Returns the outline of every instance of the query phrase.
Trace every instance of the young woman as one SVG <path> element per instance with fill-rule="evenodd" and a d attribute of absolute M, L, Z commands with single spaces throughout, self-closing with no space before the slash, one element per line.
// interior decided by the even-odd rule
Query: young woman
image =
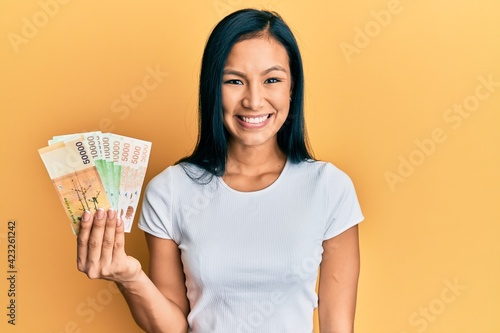
<path fill-rule="evenodd" d="M 358 234 L 357 225 L 363 218 L 353 185 L 348 176 L 330 163 L 313 160 L 307 148 L 303 112 L 303 77 L 301 57 L 295 38 L 283 20 L 276 13 L 247 9 L 228 15 L 214 29 L 205 48 L 201 67 L 199 102 L 200 121 L 198 142 L 193 154 L 166 169 L 152 180 L 146 189 L 139 227 L 145 231 L 150 254 L 150 273 L 146 275 L 137 259 L 125 255 L 123 225 L 112 211 L 98 211 L 94 217 L 85 212 L 78 240 L 78 268 L 92 278 L 102 278 L 114 281 L 119 285 L 139 326 L 148 332 L 174 332 L 215 333 L 264 332 L 310 333 L 313 328 L 313 311 L 318 306 L 321 333 L 353 332 L 359 265 Z M 320 267 L 319 293 L 314 289 Z"/>

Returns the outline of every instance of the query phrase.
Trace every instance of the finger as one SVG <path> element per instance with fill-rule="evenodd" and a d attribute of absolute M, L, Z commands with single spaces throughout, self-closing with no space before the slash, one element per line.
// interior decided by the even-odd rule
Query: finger
<path fill-rule="evenodd" d="M 111 263 L 113 255 L 113 250 L 115 242 L 115 232 L 117 219 L 116 214 L 116 210 L 110 209 L 107 213 L 104 232 L 102 243 L 101 255 L 100 260 L 102 267 L 109 267 Z"/>
<path fill-rule="evenodd" d="M 120 262 L 127 267 L 121 271 L 121 277 L 122 281 L 129 281 L 135 277 L 141 270 L 141 266 L 140 262 L 136 259 L 126 255 L 125 250 L 125 236 L 124 225 L 123 221 L 120 217 L 117 222 L 115 237 L 115 243 L 113 255 L 113 260 L 116 262 Z"/>
<path fill-rule="evenodd" d="M 86 210 L 82 216 L 81 220 L 80 227 L 77 237 L 77 266 L 78 270 L 83 271 L 85 267 L 87 259 L 87 253 L 88 241 L 90 233 L 92 226 L 92 214 L 90 211 Z"/>
<path fill-rule="evenodd" d="M 101 250 L 106 221 L 106 214 L 103 209 L 99 208 L 94 216 L 92 228 L 90 234 L 88 241 L 87 265 L 96 266 L 100 260 L 101 254 Z"/>
<path fill-rule="evenodd" d="M 115 240 L 113 252 L 113 257 L 117 259 L 120 256 L 124 255 L 125 236 L 124 231 L 124 224 L 122 219 L 118 217 L 115 232 Z"/>

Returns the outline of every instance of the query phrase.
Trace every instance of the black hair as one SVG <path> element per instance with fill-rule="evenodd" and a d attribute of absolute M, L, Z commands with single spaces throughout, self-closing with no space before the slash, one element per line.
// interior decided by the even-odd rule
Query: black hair
<path fill-rule="evenodd" d="M 277 133 L 278 146 L 292 163 L 313 159 L 309 147 L 304 120 L 304 81 L 302 61 L 297 42 L 289 27 L 277 13 L 264 10 L 248 9 L 242 9 L 228 15 L 217 24 L 209 37 L 204 50 L 202 61 L 199 88 L 199 128 L 197 143 L 192 154 L 178 161 L 189 175 L 193 169 L 186 166 L 184 162 L 193 164 L 216 176 L 222 176 L 225 170 L 227 155 L 227 145 L 230 135 L 223 125 L 222 92 L 222 76 L 226 61 L 234 44 L 240 41 L 256 37 L 265 36 L 275 39 L 286 49 L 288 57 L 292 80 L 292 91 L 290 108 L 288 118 Z M 204 177 L 192 175 L 199 180 Z"/>

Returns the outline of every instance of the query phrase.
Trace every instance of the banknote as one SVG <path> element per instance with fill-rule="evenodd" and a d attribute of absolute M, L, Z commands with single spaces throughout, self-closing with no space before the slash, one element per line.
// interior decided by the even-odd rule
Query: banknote
<path fill-rule="evenodd" d="M 49 146 L 38 150 L 59 195 L 61 201 L 70 219 L 74 234 L 78 234 L 81 217 L 85 210 L 95 211 L 99 208 L 113 208 L 118 212 L 118 216 L 123 220 L 126 232 L 130 232 L 137 209 L 146 172 L 152 144 L 146 141 L 110 133 L 103 133 L 99 131 L 54 136 L 49 142 Z"/>
<path fill-rule="evenodd" d="M 111 205 L 107 197 L 99 174 L 92 160 L 89 156 L 88 149 L 84 142 L 84 138 L 81 136 L 74 138 L 70 138 L 63 142 L 55 143 L 39 150 L 40 155 L 50 176 L 60 200 L 70 220 L 73 233 L 78 234 L 80 227 L 81 217 L 86 209 L 95 212 L 98 208 L 109 209 Z"/>
<path fill-rule="evenodd" d="M 129 164 L 128 166 L 127 177 L 125 181 L 125 186 L 123 186 L 124 192 L 120 206 L 119 214 L 123 221 L 124 222 L 125 230 L 130 230 L 135 216 L 147 167 L 151 149 L 151 143 L 143 140 L 133 139 L 130 147 L 131 149 L 131 156 L 128 160 Z"/>

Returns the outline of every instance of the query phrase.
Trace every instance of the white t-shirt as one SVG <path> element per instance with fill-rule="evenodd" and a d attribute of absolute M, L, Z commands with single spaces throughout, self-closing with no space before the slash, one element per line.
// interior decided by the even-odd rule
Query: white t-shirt
<path fill-rule="evenodd" d="M 178 244 L 186 278 L 187 294 L 191 309 L 187 320 L 193 333 L 267 333 L 310 333 L 313 329 L 313 312 L 318 303 L 315 285 L 323 251 L 322 242 L 339 234 L 363 220 L 362 215 L 353 184 L 348 176 L 330 163 L 318 161 L 303 162 L 295 164 L 288 161 L 278 179 L 267 188 L 252 192 L 240 192 L 228 187 L 220 177 L 213 177 L 206 186 L 193 181 L 180 165 L 169 167 L 150 181 L 145 193 L 139 226 L 145 232 L 161 238 L 174 240 Z M 191 170 L 200 170 L 190 165 Z"/>

